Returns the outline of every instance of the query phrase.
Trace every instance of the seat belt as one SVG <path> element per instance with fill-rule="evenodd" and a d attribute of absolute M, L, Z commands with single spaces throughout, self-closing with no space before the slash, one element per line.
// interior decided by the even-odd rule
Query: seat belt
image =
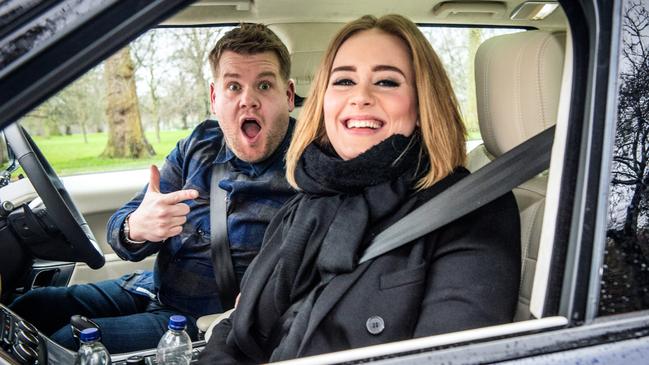
<path fill-rule="evenodd" d="M 553 126 L 540 133 L 499 157 L 440 193 L 387 228 L 376 236 L 364 252 L 359 261 L 360 264 L 388 252 L 431 232 L 469 213 L 498 198 L 547 169 L 549 165 L 555 127 Z"/>
<path fill-rule="evenodd" d="M 234 307 L 236 295 L 240 292 L 233 266 L 228 236 L 227 223 L 227 196 L 226 192 L 218 186 L 218 182 L 226 176 L 227 172 L 227 163 L 217 163 L 213 165 L 210 186 L 210 226 L 211 254 L 213 267 L 220 300 L 224 311 Z"/>

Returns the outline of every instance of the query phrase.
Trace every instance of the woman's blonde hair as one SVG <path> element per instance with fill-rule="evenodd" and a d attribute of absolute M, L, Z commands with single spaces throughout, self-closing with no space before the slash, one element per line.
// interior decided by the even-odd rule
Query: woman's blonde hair
<path fill-rule="evenodd" d="M 323 103 L 334 59 L 341 45 L 349 38 L 359 32 L 372 29 L 378 29 L 388 34 L 396 36 L 403 40 L 410 51 L 413 61 L 417 99 L 419 124 L 423 141 L 421 156 L 427 156 L 430 163 L 430 170 L 416 184 L 417 190 L 429 187 L 452 172 L 454 168 L 464 165 L 466 152 L 465 147 L 465 128 L 461 118 L 456 98 L 444 68 L 428 41 L 414 23 L 400 15 L 386 15 L 379 18 L 370 15 L 366 15 L 345 25 L 332 40 L 317 71 L 305 104 L 301 112 L 286 156 L 287 180 L 294 188 L 299 188 L 295 178 L 295 172 L 298 162 L 308 145 L 315 141 L 328 144 L 324 122 Z"/>

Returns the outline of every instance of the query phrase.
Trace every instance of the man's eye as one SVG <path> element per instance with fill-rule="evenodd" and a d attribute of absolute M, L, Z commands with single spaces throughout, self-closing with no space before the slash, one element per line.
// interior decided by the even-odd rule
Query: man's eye
<path fill-rule="evenodd" d="M 397 82 L 393 80 L 388 79 L 384 79 L 377 82 L 376 83 L 377 86 L 390 87 L 398 87 L 400 84 Z"/>
<path fill-rule="evenodd" d="M 230 91 L 239 91 L 241 88 L 239 84 L 235 83 L 231 83 L 227 85 L 227 89 Z"/>
<path fill-rule="evenodd" d="M 259 89 L 262 90 L 269 90 L 271 88 L 271 84 L 268 82 L 261 82 L 259 85 Z"/>
<path fill-rule="evenodd" d="M 351 86 L 355 84 L 352 80 L 348 79 L 337 79 L 339 80 L 335 80 L 332 84 L 336 86 Z"/>

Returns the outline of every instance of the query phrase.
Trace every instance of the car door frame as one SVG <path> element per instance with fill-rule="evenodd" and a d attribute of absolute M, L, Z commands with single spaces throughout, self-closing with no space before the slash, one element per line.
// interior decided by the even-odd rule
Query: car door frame
<path fill-rule="evenodd" d="M 575 342 L 590 346 L 603 343 L 602 337 L 612 339 L 647 334 L 637 329 L 647 327 L 647 321 L 636 315 L 599 319 L 594 317 L 599 291 L 599 273 L 597 263 L 601 264 L 606 226 L 604 206 L 606 202 L 614 121 L 614 96 L 611 91 L 616 76 L 619 39 L 620 3 L 616 1 L 598 0 L 559 1 L 569 20 L 574 41 L 573 78 L 566 146 L 562 169 L 559 206 L 554 235 L 555 249 L 553 253 L 543 316 L 561 315 L 568 319 L 568 329 L 519 337 L 502 338 L 487 342 L 483 339 L 449 349 L 437 348 L 422 348 L 414 354 L 430 360 L 431 356 L 440 360 L 465 346 L 475 349 L 477 341 L 488 353 L 500 354 L 498 348 L 513 341 L 528 350 L 508 350 L 492 359 L 499 361 L 565 349 Z M 45 36 L 36 49 L 24 52 L 0 72 L 0 128 L 12 122 L 83 73 L 148 29 L 191 2 L 186 0 L 140 0 L 128 1 L 66 0 L 47 7 L 41 6 L 31 19 L 46 16 L 57 6 L 85 5 L 100 10 L 81 14 L 71 12 L 67 14 L 76 25 L 75 31 Z M 18 36 L 29 30 L 30 21 L 26 20 L 21 26 L 0 32 L 3 36 Z M 396 350 L 392 356 L 397 360 L 407 355 Z M 588 334 L 601 327 L 600 336 Z M 542 344 L 545 337 L 553 346 Z M 594 340 L 580 342 L 579 338 L 590 338 Z"/>

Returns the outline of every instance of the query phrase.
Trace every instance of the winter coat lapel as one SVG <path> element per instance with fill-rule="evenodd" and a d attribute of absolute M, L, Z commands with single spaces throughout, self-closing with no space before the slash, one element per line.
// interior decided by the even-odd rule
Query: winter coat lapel
<path fill-rule="evenodd" d="M 301 344 L 298 353 L 301 357 L 305 348 L 308 344 L 315 331 L 321 322 L 334 306 L 346 294 L 348 290 L 364 273 L 374 260 L 372 260 L 359 266 L 353 271 L 347 274 L 336 276 L 323 290 L 316 301 L 313 307 L 312 313 L 309 319 L 309 323 L 305 333 L 304 339 Z"/>

